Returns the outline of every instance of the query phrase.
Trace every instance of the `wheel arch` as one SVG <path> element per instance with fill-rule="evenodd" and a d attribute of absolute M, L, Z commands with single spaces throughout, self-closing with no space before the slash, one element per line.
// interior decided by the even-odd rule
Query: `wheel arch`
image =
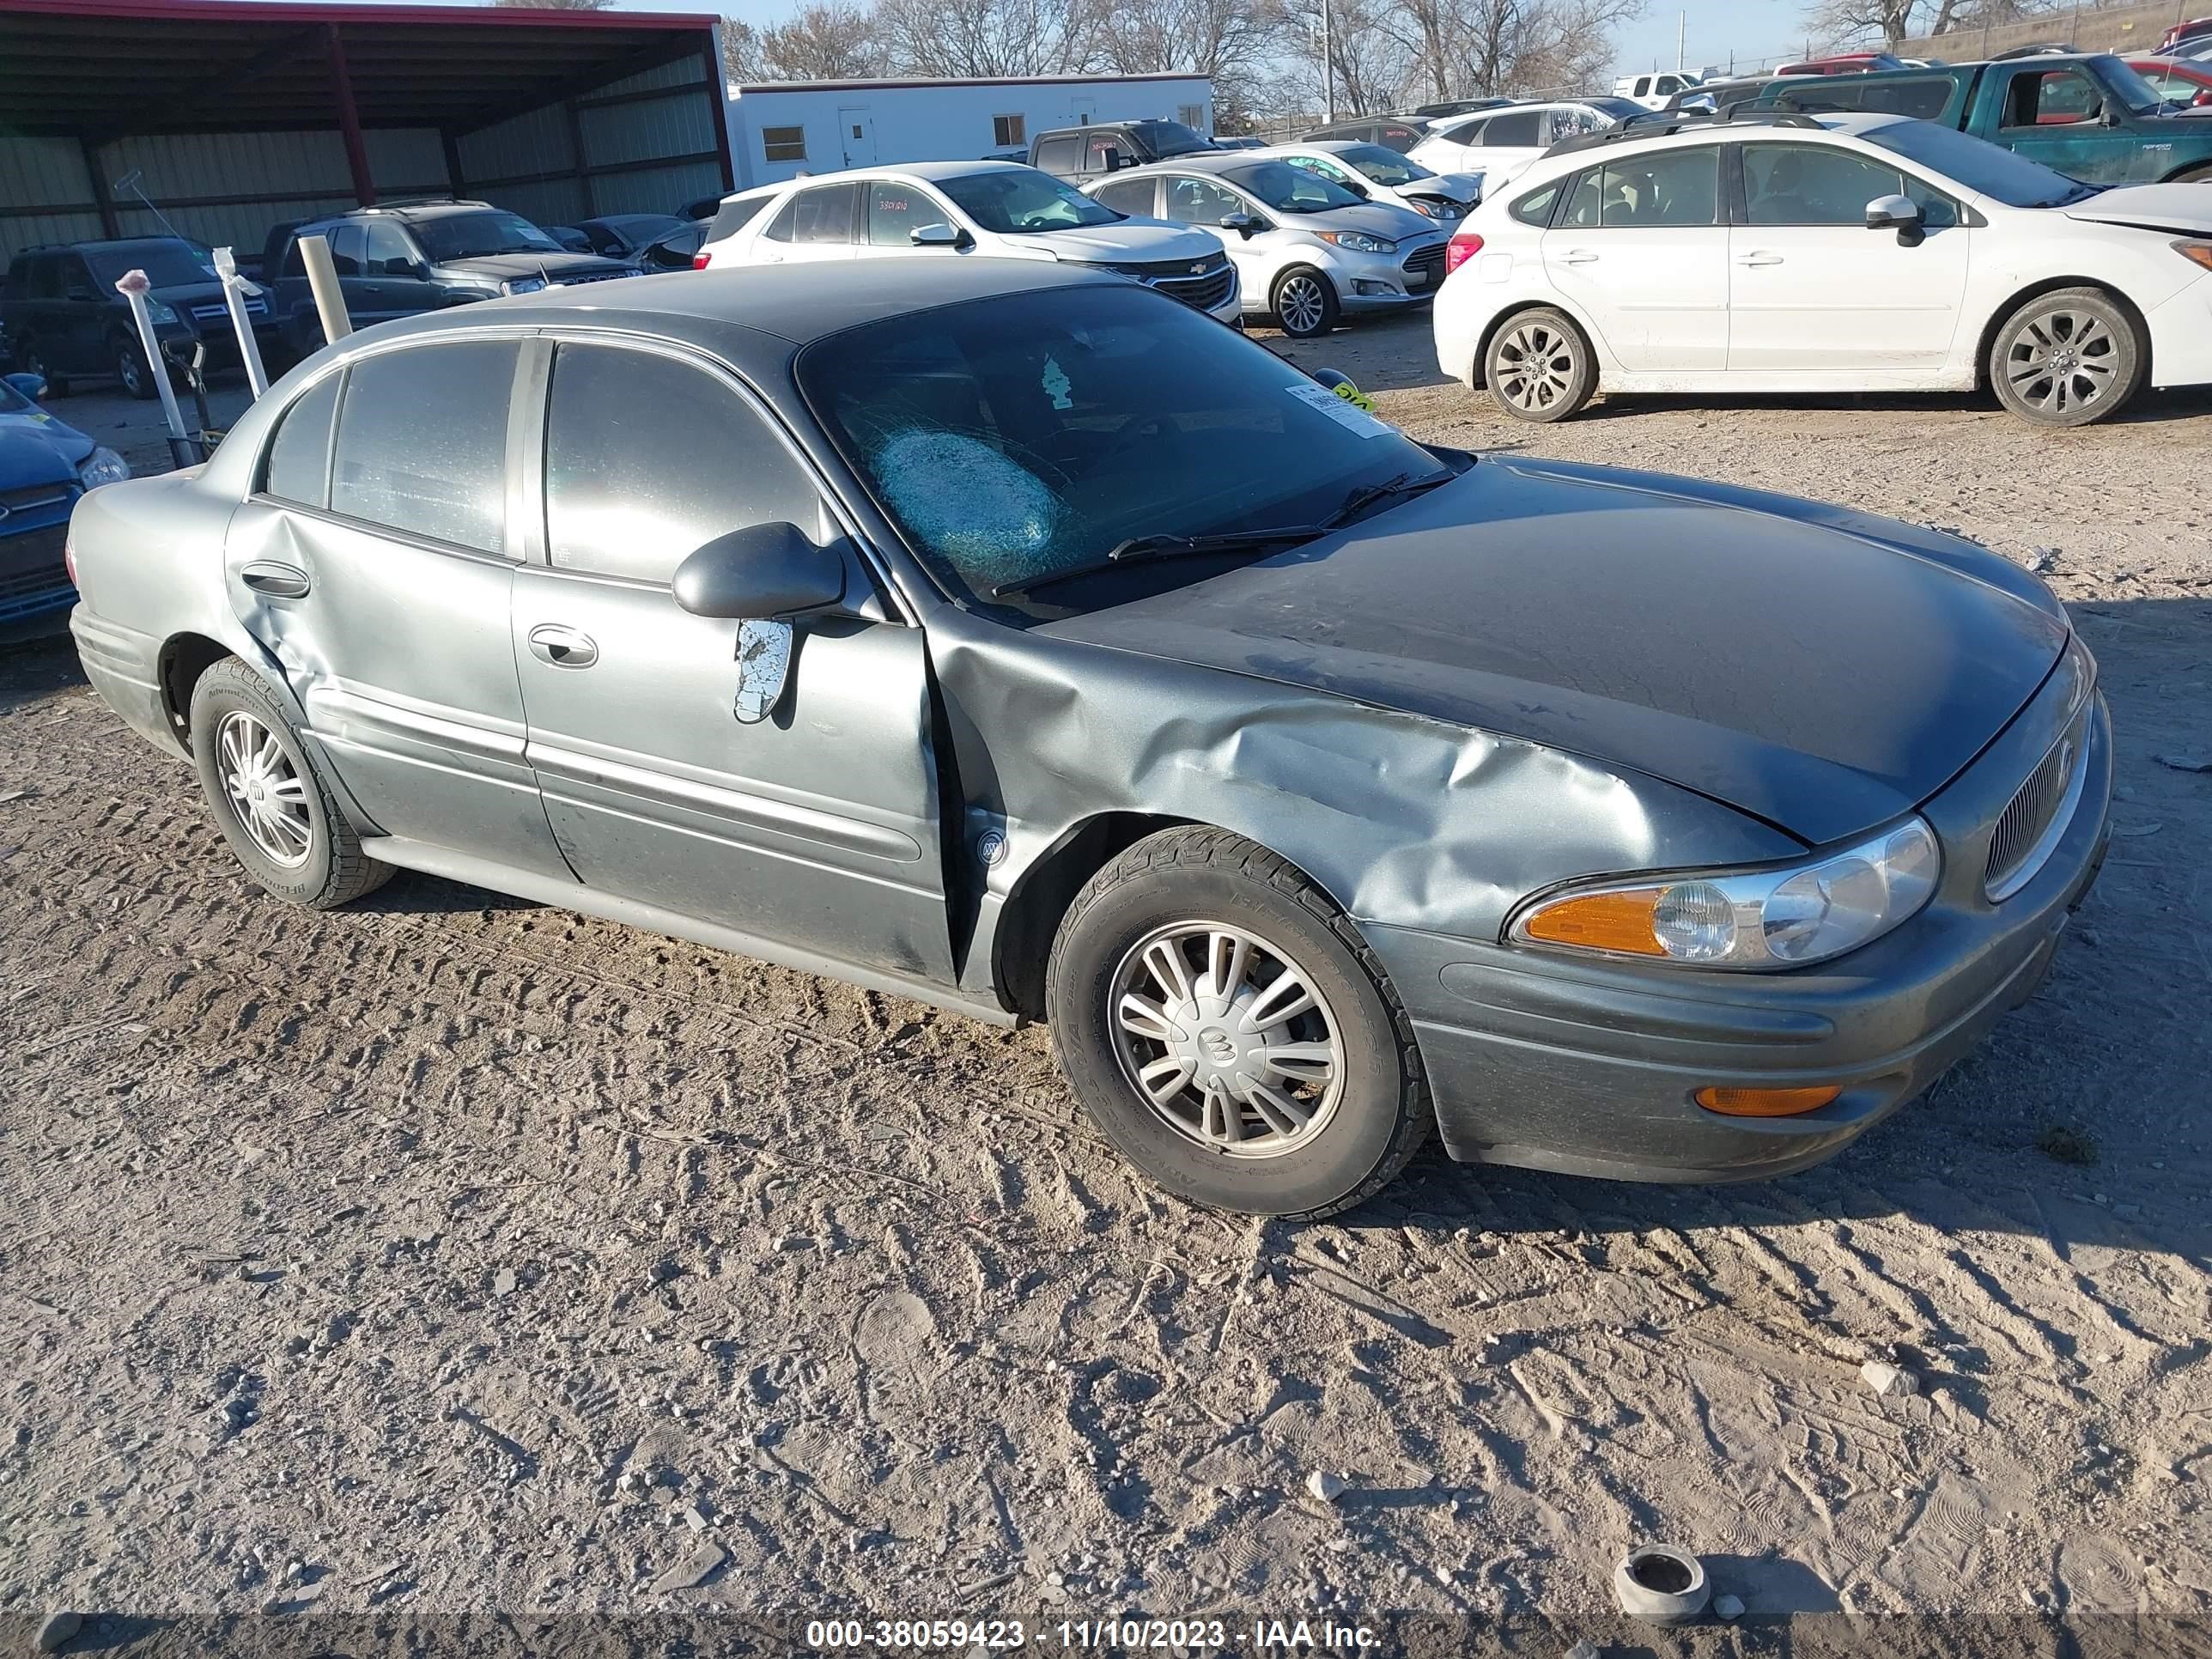
<path fill-rule="evenodd" d="M 1607 358 L 1595 330 L 1579 308 L 1559 296 L 1528 297 L 1507 304 L 1488 319 L 1476 341 L 1472 368 L 1471 389 L 1486 389 L 1487 355 L 1496 337 L 1513 319 L 1535 310 L 1553 310 L 1566 317 L 1580 333 L 1600 376 L 1598 389 L 1601 391 Z"/>
<path fill-rule="evenodd" d="M 223 658 L 240 654 L 230 646 L 201 633 L 184 632 L 171 635 L 162 645 L 158 654 L 156 680 L 161 694 L 162 709 L 171 738 L 189 758 L 191 752 L 190 709 L 194 689 L 207 669 Z M 289 689 L 277 692 L 289 700 Z"/>
<path fill-rule="evenodd" d="M 2135 330 L 2142 362 L 2142 386 L 2153 386 L 2152 338 L 2144 313 L 2125 293 L 2105 280 L 2084 276 L 2060 276 L 2039 279 L 2021 287 L 1993 308 L 1978 338 L 1972 364 L 1975 388 L 1985 391 L 1991 387 L 1988 362 L 1999 330 L 2019 307 L 2047 294 L 2069 289 L 2091 289 L 2113 302 L 2129 319 Z"/>
<path fill-rule="evenodd" d="M 1046 964 L 1054 940 L 1072 902 L 1090 878 L 1139 842 L 1164 830 L 1189 827 L 1217 830 L 1247 839 L 1279 859 L 1322 892 L 1349 918 L 1346 896 L 1257 835 L 1232 826 L 1169 814 L 1120 810 L 1096 813 L 1071 826 L 1019 874 L 1005 899 L 992 943 L 993 977 L 1005 1002 L 1023 1018 L 1039 1021 L 1044 1017 Z"/>

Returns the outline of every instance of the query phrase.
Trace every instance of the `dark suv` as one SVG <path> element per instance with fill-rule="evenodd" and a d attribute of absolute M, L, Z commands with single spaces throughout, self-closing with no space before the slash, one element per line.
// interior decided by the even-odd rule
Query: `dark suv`
<path fill-rule="evenodd" d="M 1220 148 L 1191 128 L 1177 122 L 1160 119 L 1095 124 L 1039 132 L 1030 145 L 1028 164 L 1073 183 L 1085 184 L 1122 168 L 1139 166 L 1178 155 Z"/>
<path fill-rule="evenodd" d="M 156 391 L 127 302 L 114 283 L 131 269 L 143 270 L 151 285 L 148 297 L 151 319 L 164 355 L 186 358 L 193 343 L 204 342 L 209 368 L 235 367 L 239 359 L 237 343 L 209 247 L 181 238 L 154 237 L 38 246 L 15 255 L 0 287 L 0 332 L 11 345 L 18 368 L 45 378 L 51 396 L 62 396 L 76 379 L 112 375 L 136 398 L 152 398 Z M 265 350 L 274 336 L 266 298 L 248 300 L 247 313 Z"/>
<path fill-rule="evenodd" d="M 323 345 L 322 331 L 298 246 L 301 238 L 318 234 L 327 238 L 350 319 L 356 328 L 453 305 L 556 286 L 635 275 L 635 266 L 613 259 L 565 249 L 544 231 L 520 216 L 479 201 L 450 201 L 363 209 L 298 224 L 271 236 L 263 263 L 276 317 L 292 356 L 304 356 Z"/>

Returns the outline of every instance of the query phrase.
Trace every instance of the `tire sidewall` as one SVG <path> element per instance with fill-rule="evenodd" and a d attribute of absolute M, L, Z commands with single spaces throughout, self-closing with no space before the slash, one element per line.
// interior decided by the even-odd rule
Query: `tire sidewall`
<path fill-rule="evenodd" d="M 119 387 L 129 395 L 139 400 L 149 399 L 157 393 L 152 380 L 152 371 L 138 343 L 120 334 L 111 337 L 111 352 Z"/>
<path fill-rule="evenodd" d="M 2098 423 L 2118 414 L 2132 401 L 2144 378 L 2144 343 L 2131 317 L 2118 305 L 2098 289 L 2069 289 L 2044 294 L 2014 309 L 2001 325 L 1990 346 L 1986 369 L 1991 388 L 2002 405 L 2017 416 L 2038 427 L 2061 428 Z M 2124 370 L 2106 398 L 2078 414 L 2055 417 L 2036 411 L 2018 398 L 2004 370 L 2010 344 L 2026 319 L 2058 309 L 2094 307 L 2112 331 L 2124 352 Z"/>
<path fill-rule="evenodd" d="M 1326 921 L 1267 883 L 1215 866 L 1175 865 L 1154 867 L 1111 887 L 1072 921 L 1054 950 L 1050 967 L 1048 1021 L 1061 1064 L 1093 1120 L 1127 1158 L 1156 1183 L 1182 1198 L 1212 1207 L 1267 1214 L 1293 1214 L 1327 1209 L 1358 1190 L 1392 1155 L 1406 1108 L 1407 1081 L 1392 1016 L 1372 979 Z M 1269 1158 L 1238 1158 L 1212 1149 L 1171 1128 L 1141 1100 L 1117 1063 L 1109 1004 L 1115 971 L 1130 948 L 1162 926 L 1185 921 L 1221 921 L 1243 927 L 1291 957 L 1329 1005 L 1345 1053 L 1344 1092 L 1328 1121 L 1307 1144 Z"/>
<path fill-rule="evenodd" d="M 336 850 L 325 790 L 295 728 L 276 698 L 248 671 L 234 660 L 210 666 L 194 689 L 190 715 L 195 769 L 217 826 L 234 854 L 255 881 L 275 896 L 296 904 L 313 905 L 322 900 L 334 884 Z M 226 714 L 246 712 L 270 732 L 306 787 L 303 791 L 313 836 L 307 858 L 297 867 L 285 867 L 266 856 L 246 832 L 222 783 L 216 751 L 216 732 Z"/>
<path fill-rule="evenodd" d="M 1290 268 L 1278 276 L 1270 295 L 1270 303 L 1277 322 L 1285 334 L 1296 339 L 1318 338 L 1332 331 L 1340 319 L 1340 307 L 1334 287 L 1326 273 L 1315 267 L 1301 265 Z M 1279 295 L 1291 281 L 1309 278 L 1319 285 L 1323 299 L 1322 319 L 1317 326 L 1304 333 L 1293 331 L 1285 321 L 1279 306 Z"/>
<path fill-rule="evenodd" d="M 1493 402 L 1508 416 L 1529 423 L 1546 424 L 1569 418 L 1585 406 L 1595 393 L 1596 373 L 1594 349 L 1587 334 L 1572 318 L 1552 307 L 1535 307 L 1512 314 L 1497 327 L 1485 349 L 1484 364 L 1485 384 L 1491 389 Z M 1518 329 L 1535 321 L 1548 324 L 1573 343 L 1577 369 L 1568 392 L 1548 410 L 1526 410 L 1510 401 L 1498 389 L 1498 356 L 1507 338 Z"/>

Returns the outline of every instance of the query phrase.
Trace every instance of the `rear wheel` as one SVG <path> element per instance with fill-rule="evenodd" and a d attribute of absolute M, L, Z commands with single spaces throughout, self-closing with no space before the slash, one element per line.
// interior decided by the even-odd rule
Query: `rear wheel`
<path fill-rule="evenodd" d="M 110 350 L 115 374 L 123 390 L 134 398 L 144 400 L 155 398 L 157 391 L 151 369 L 139 344 L 128 336 L 118 333 L 110 338 Z"/>
<path fill-rule="evenodd" d="M 1510 317 L 1492 338 L 1485 365 L 1485 380 L 1498 404 L 1509 415 L 1528 422 L 1548 422 L 1565 419 L 1583 409 L 1595 391 L 1596 372 L 1592 348 L 1572 319 L 1552 308 L 1537 308 Z"/>
<path fill-rule="evenodd" d="M 206 669 L 193 689 L 189 717 L 196 769 L 217 825 L 242 866 L 270 894 L 295 904 L 319 909 L 341 907 L 385 884 L 394 869 L 366 856 L 280 702 L 258 677 L 236 658 L 225 658 Z"/>
<path fill-rule="evenodd" d="M 2021 306 L 2001 325 L 1992 344 L 1987 371 L 1994 391 L 2006 408 L 2035 423 L 2070 428 L 2101 421 L 2118 412 L 2139 389 L 2148 355 L 2134 321 L 2106 293 L 2091 288 L 2070 288 L 2041 295 Z"/>
<path fill-rule="evenodd" d="M 1086 884 L 1064 917 L 1048 967 L 1048 1018 L 1061 1064 L 1090 1115 L 1132 1162 L 1161 1187 L 1199 1204 L 1250 1213 L 1320 1217 L 1358 1204 L 1393 1178 L 1425 1138 L 1431 1112 L 1410 1026 L 1370 950 L 1329 897 L 1277 855 L 1224 830 L 1191 826 L 1163 831 L 1136 844 Z"/>
<path fill-rule="evenodd" d="M 1318 270 L 1298 265 L 1283 273 L 1277 280 L 1271 296 L 1272 307 L 1282 331 L 1294 338 L 1308 338 L 1327 334 L 1336 325 L 1340 313 L 1338 296 L 1328 276 Z"/>

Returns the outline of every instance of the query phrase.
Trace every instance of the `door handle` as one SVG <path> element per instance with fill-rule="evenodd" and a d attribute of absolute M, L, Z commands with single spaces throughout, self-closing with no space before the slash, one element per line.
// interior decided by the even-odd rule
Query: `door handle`
<path fill-rule="evenodd" d="M 1582 264 L 1595 262 L 1600 257 L 1595 252 L 1584 249 L 1575 249 L 1560 255 L 1561 263 L 1568 264 Z"/>
<path fill-rule="evenodd" d="M 259 593 L 276 598 L 294 599 L 303 597 L 310 592 L 311 581 L 306 572 L 294 566 L 276 562 L 259 561 L 246 564 L 240 571 L 240 579 L 246 586 Z"/>
<path fill-rule="evenodd" d="M 526 638 L 533 655 L 555 666 L 571 668 L 588 667 L 599 660 L 596 645 L 589 637 L 565 626 L 544 623 L 531 629 Z"/>
<path fill-rule="evenodd" d="M 1737 263 L 1741 265 L 1756 267 L 1776 265 L 1784 262 L 1783 256 L 1766 251 L 1756 251 L 1738 256 Z"/>

